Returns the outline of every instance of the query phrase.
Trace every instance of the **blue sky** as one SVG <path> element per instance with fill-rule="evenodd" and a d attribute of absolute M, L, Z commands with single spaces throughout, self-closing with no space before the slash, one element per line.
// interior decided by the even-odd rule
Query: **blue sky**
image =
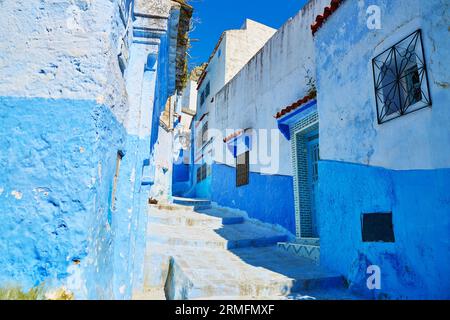
<path fill-rule="evenodd" d="M 192 42 L 192 47 L 189 52 L 191 56 L 189 66 L 191 68 L 204 62 L 206 62 L 222 32 L 229 29 L 236 29 L 240 28 L 246 17 L 277 29 L 283 25 L 285 21 L 296 14 L 308 0 L 190 0 L 189 2 L 194 8 L 194 30 L 190 35 Z"/>

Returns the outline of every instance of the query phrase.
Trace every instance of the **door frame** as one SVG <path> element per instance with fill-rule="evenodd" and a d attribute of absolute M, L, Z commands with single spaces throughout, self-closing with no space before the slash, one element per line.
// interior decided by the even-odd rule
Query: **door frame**
<path fill-rule="evenodd" d="M 319 124 L 317 112 L 313 112 L 300 120 L 296 124 L 291 127 L 291 139 L 294 187 L 295 212 L 296 230 L 296 234 L 297 238 L 314 238 L 314 234 L 312 226 L 311 197 L 311 192 L 308 180 L 307 136 L 312 132 L 319 130 Z M 319 147 L 320 145 L 320 136 L 319 138 Z"/>
<path fill-rule="evenodd" d="M 318 221 L 317 196 L 318 188 L 318 165 L 314 169 L 314 162 L 320 160 L 319 139 L 319 133 L 318 128 L 317 130 L 313 130 L 306 134 L 306 138 L 307 168 L 308 185 L 310 193 L 310 201 L 311 219 L 312 237 L 319 238 Z M 317 160 L 312 158 L 316 156 L 317 155 Z M 318 149 L 316 154 L 315 148 Z M 316 177 L 316 182 L 313 181 Z"/>

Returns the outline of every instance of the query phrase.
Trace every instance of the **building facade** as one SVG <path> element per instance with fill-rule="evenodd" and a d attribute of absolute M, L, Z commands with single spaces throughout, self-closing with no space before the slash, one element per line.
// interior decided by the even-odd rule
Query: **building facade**
<path fill-rule="evenodd" d="M 320 141 L 319 182 L 319 225 L 322 263 L 346 276 L 352 288 L 379 298 L 448 299 L 450 292 L 448 269 L 450 262 L 450 245 L 448 239 L 450 227 L 450 200 L 448 190 L 450 186 L 450 112 L 448 105 L 450 100 L 448 60 L 450 45 L 448 34 L 448 2 L 439 0 L 423 1 L 349 1 L 333 1 L 317 19 L 312 28 L 315 39 L 318 108 Z M 375 271 L 381 277 L 379 290 L 367 290 L 366 278 Z"/>
<path fill-rule="evenodd" d="M 273 35 L 276 30 L 254 21 L 247 19 L 241 28 L 242 29 L 225 31 L 220 38 L 198 82 L 198 87 L 197 112 L 193 126 L 194 142 L 194 174 L 196 178 L 194 182 L 194 188 L 189 194 L 194 195 L 200 198 L 210 198 L 212 194 L 211 183 L 211 174 L 213 159 L 213 150 L 212 145 L 214 142 L 215 136 L 210 129 L 215 129 L 214 120 L 211 118 L 216 104 L 214 100 L 216 95 L 261 48 Z"/>
<path fill-rule="evenodd" d="M 0 213 L 2 217 L 0 244 L 1 287 L 15 286 L 25 290 L 43 284 L 49 289 L 64 288 L 80 299 L 130 298 L 141 282 L 145 242 L 146 206 L 155 174 L 154 150 L 158 140 L 159 117 L 168 97 L 178 88 L 182 88 L 185 53 L 184 36 L 188 29 L 192 9 L 181 1 L 100 1 L 54 2 L 31 1 L 23 2 L 2 2 L 0 6 L 6 17 L 0 23 L 2 40 L 0 44 L 0 106 L 2 154 L 0 158 Z"/>
<path fill-rule="evenodd" d="M 278 224 L 296 235 L 299 223 L 296 219 L 293 174 L 291 162 L 291 143 L 279 130 L 277 122 L 273 117 L 280 109 L 304 96 L 308 90 L 308 85 L 314 77 L 314 47 L 310 26 L 325 3 L 318 5 L 314 2 L 308 4 L 294 17 L 285 23 L 233 78 L 214 96 L 214 105 L 210 113 L 210 133 L 215 135 L 213 146 L 213 156 L 211 180 L 211 199 L 223 206 L 238 208 L 247 212 L 249 216 L 267 223 Z"/>

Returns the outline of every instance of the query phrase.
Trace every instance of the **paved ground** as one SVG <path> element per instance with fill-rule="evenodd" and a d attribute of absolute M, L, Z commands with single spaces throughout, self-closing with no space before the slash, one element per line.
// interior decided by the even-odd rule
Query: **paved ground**
<path fill-rule="evenodd" d="M 355 298 L 347 293 L 341 276 L 327 272 L 308 259 L 300 257 L 277 248 L 276 243 L 287 240 L 287 234 L 273 226 L 246 219 L 244 213 L 221 208 L 209 208 L 209 203 L 196 200 L 195 202 L 184 199 L 176 199 L 177 204 L 150 207 L 145 272 L 145 292 L 134 297 L 138 299 L 239 299 L 301 299 L 316 298 L 320 299 Z"/>

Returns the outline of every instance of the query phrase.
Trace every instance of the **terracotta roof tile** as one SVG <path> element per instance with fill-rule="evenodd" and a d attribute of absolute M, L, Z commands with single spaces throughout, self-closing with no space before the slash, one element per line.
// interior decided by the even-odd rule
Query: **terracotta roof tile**
<path fill-rule="evenodd" d="M 236 137 L 242 134 L 243 132 L 244 134 L 244 130 L 239 130 L 237 131 L 223 139 L 223 142 L 226 143 Z"/>
<path fill-rule="evenodd" d="M 324 8 L 324 11 L 322 15 L 318 15 L 316 18 L 315 22 L 311 26 L 312 34 L 314 35 L 322 26 L 326 21 L 337 9 L 345 0 L 331 0 L 330 5 Z"/>
<path fill-rule="evenodd" d="M 281 110 L 275 115 L 273 116 L 277 119 L 278 119 L 291 112 L 299 108 L 299 107 L 312 100 L 315 99 L 316 95 L 314 94 L 310 94 L 302 98 L 290 105 L 286 107 Z"/>

